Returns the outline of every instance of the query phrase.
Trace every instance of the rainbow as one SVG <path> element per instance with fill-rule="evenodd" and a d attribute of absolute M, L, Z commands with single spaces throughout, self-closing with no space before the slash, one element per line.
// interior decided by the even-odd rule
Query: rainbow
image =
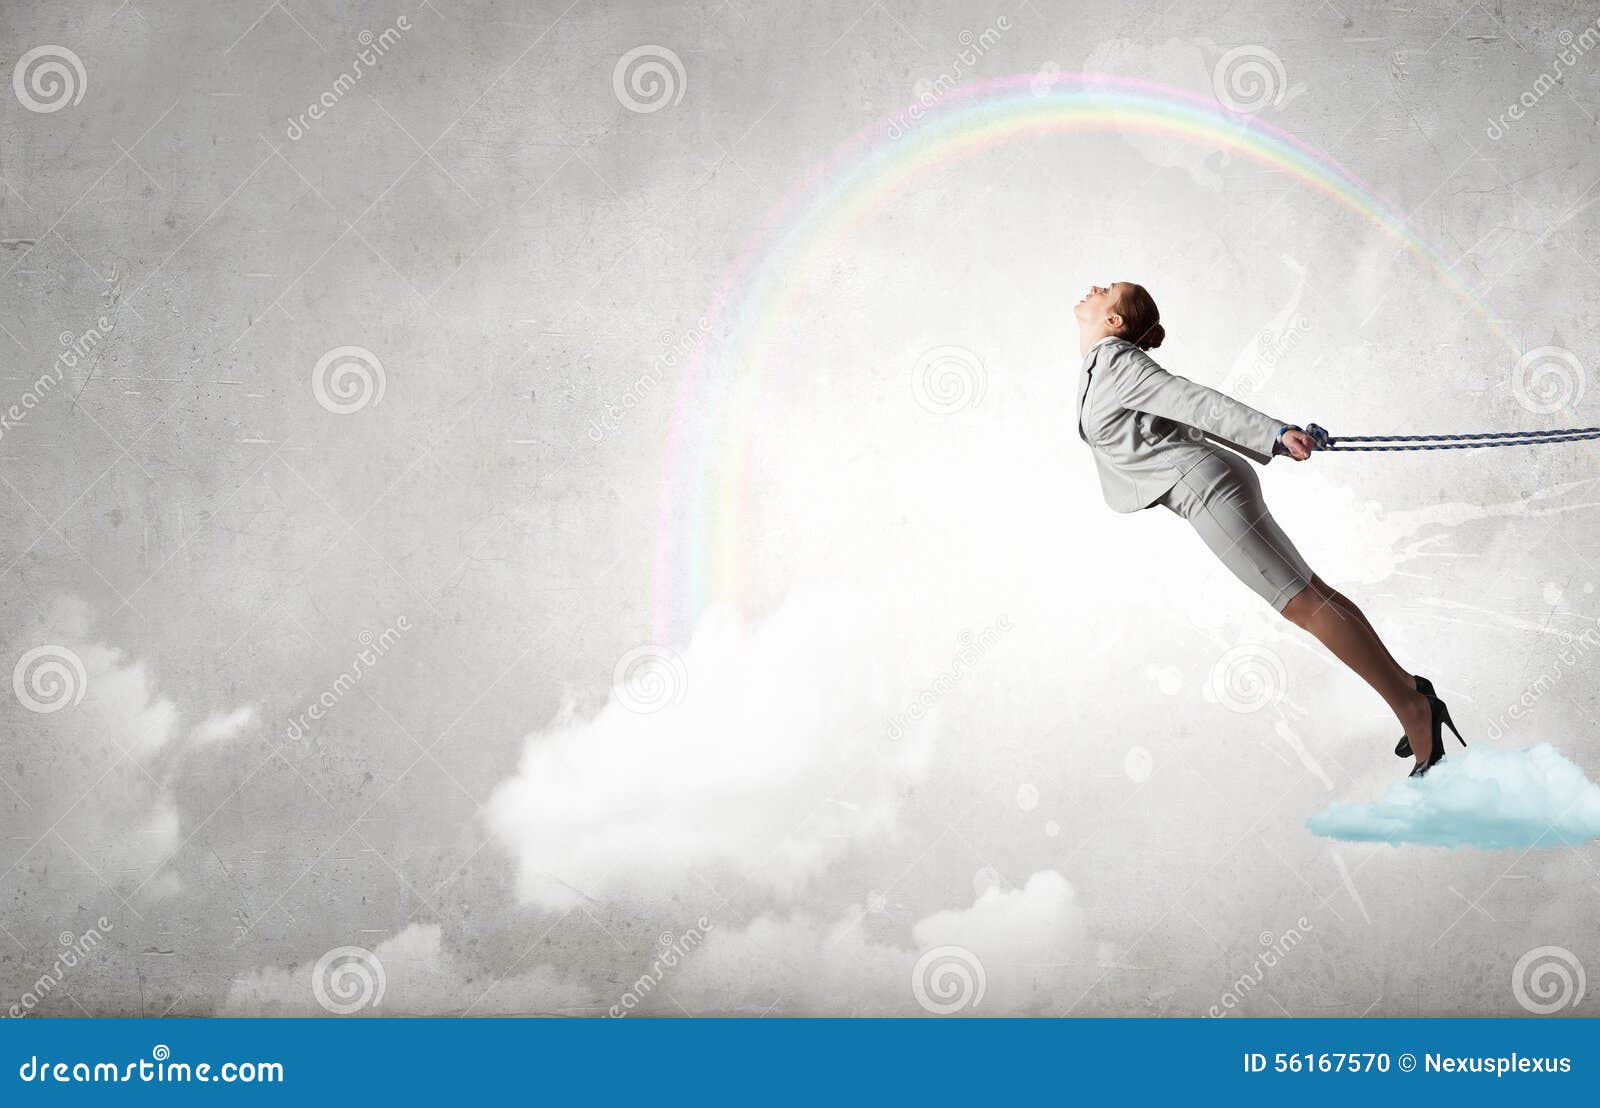
<path fill-rule="evenodd" d="M 718 459 L 712 453 L 729 445 L 720 435 L 727 413 L 706 410 L 711 349 L 720 368 L 757 365 L 773 330 L 785 321 L 811 258 L 876 214 L 897 195 L 947 164 L 1011 143 L 1065 134 L 1104 131 L 1149 133 L 1233 151 L 1321 193 L 1393 239 L 1478 314 L 1518 358 L 1524 344 L 1444 257 L 1366 183 L 1323 151 L 1258 118 L 1225 110 L 1217 102 L 1157 83 L 1088 73 L 1018 75 L 973 83 L 928 104 L 914 105 L 864 128 L 810 169 L 768 213 L 721 278 L 701 326 L 702 336 L 682 374 L 670 423 L 659 507 L 653 577 L 652 633 L 659 644 L 679 640 L 708 602 L 743 600 L 747 570 L 738 522 L 745 514 L 750 443 L 736 442 L 737 452 Z M 738 376 L 742 385 L 760 377 L 745 367 Z"/>

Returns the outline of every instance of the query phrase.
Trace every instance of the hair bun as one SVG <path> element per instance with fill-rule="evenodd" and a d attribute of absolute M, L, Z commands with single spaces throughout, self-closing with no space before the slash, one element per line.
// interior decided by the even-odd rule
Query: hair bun
<path fill-rule="evenodd" d="M 1159 310 L 1147 290 L 1141 285 L 1122 282 L 1123 288 L 1118 304 L 1122 318 L 1120 335 L 1143 351 L 1160 346 L 1165 336 L 1165 331 L 1159 320 Z"/>

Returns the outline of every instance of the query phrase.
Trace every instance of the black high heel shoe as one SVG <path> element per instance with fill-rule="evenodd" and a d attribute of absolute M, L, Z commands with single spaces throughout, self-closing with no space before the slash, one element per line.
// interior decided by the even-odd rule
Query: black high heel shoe
<path fill-rule="evenodd" d="M 1430 697 L 1435 695 L 1435 690 L 1430 680 L 1424 677 L 1413 675 L 1416 691 Z M 1396 756 L 1404 758 L 1414 757 L 1408 738 L 1403 733 L 1394 749 Z"/>
<path fill-rule="evenodd" d="M 1415 766 L 1408 776 L 1415 777 L 1423 776 L 1444 757 L 1444 749 L 1442 727 L 1447 725 L 1464 747 L 1465 741 L 1457 730 L 1451 718 L 1446 704 L 1436 696 L 1428 694 L 1432 746 L 1428 760 L 1425 764 Z"/>

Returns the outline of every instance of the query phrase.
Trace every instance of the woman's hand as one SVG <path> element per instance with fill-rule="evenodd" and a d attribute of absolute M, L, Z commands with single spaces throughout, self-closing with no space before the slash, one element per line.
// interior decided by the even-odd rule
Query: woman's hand
<path fill-rule="evenodd" d="M 1280 441 L 1289 455 L 1295 460 L 1306 460 L 1316 448 L 1316 441 L 1308 432 L 1292 427 L 1285 430 L 1280 437 Z"/>

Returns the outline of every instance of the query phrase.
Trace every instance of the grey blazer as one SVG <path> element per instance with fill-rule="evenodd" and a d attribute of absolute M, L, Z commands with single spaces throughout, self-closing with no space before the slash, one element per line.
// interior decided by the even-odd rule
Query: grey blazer
<path fill-rule="evenodd" d="M 1106 503 L 1117 512 L 1130 513 L 1150 506 L 1215 449 L 1210 442 L 1229 447 L 1263 465 L 1270 462 L 1280 429 L 1288 425 L 1217 391 L 1166 371 L 1141 349 L 1125 339 L 1111 338 L 1096 345 L 1084 359 L 1079 383 L 1078 426 L 1080 436 L 1091 446 Z"/>

